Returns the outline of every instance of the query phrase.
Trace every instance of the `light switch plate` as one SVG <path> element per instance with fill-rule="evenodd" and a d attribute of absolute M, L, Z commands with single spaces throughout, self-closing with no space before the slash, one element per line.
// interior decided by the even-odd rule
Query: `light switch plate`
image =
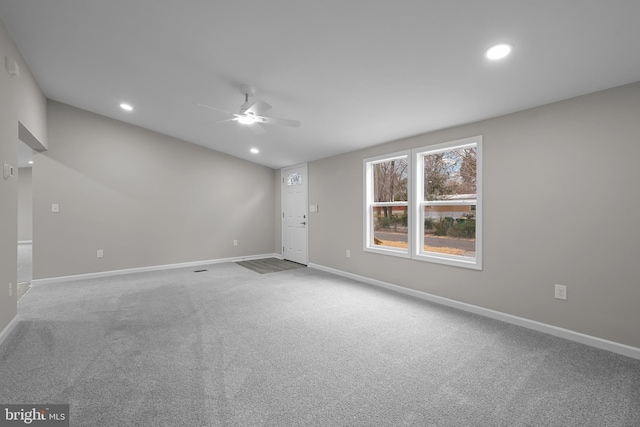
<path fill-rule="evenodd" d="M 6 179 L 10 178 L 14 176 L 14 167 L 8 164 L 4 164 L 3 173 L 4 178 Z"/>
<path fill-rule="evenodd" d="M 52 204 L 51 212 L 52 211 L 54 213 L 58 213 L 59 211 L 59 204 Z"/>

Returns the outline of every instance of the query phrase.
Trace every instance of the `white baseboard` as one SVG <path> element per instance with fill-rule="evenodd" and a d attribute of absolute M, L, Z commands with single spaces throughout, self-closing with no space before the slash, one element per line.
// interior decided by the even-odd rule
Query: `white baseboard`
<path fill-rule="evenodd" d="M 227 258 L 172 264 L 135 268 L 119 270 L 115 270 L 100 272 L 66 276 L 55 277 L 39 279 L 35 279 L 31 281 L 32 285 L 50 284 L 55 283 L 70 281 L 90 279 L 107 277 L 135 273 L 184 268 L 201 267 L 207 265 L 250 260 L 268 258 L 282 258 L 280 254 L 273 253 L 271 254 L 264 254 Z"/>
<path fill-rule="evenodd" d="M 0 333 L 0 344 L 2 344 L 5 339 L 6 339 L 16 326 L 19 322 L 19 315 L 16 315 L 9 323 Z"/>
<path fill-rule="evenodd" d="M 440 304 L 523 327 L 566 339 L 636 359 L 640 359 L 640 348 L 635 347 L 607 340 L 551 325 L 466 303 L 393 284 L 317 264 L 309 263 L 308 267 L 335 274 L 344 277 L 408 295 L 428 301 Z"/>

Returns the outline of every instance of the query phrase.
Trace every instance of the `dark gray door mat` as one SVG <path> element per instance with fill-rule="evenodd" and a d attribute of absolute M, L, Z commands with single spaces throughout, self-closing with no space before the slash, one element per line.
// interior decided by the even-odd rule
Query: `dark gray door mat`
<path fill-rule="evenodd" d="M 306 268 L 306 265 L 301 264 L 286 260 L 283 260 L 275 258 L 268 258 L 262 259 L 235 262 L 236 264 L 254 271 L 260 274 L 263 274 L 276 272 L 292 270 L 300 268 Z"/>

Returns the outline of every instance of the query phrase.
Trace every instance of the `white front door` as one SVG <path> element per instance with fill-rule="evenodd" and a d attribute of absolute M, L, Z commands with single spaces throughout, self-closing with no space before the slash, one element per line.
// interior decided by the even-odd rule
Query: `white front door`
<path fill-rule="evenodd" d="M 281 170 L 282 181 L 282 235 L 283 257 L 284 259 L 307 265 L 308 260 L 307 257 L 307 239 L 308 211 L 307 213 L 308 197 L 307 164 L 286 168 Z"/>

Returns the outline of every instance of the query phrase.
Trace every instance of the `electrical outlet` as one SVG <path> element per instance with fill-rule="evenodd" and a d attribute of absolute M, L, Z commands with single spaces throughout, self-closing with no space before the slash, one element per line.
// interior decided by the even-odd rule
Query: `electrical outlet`
<path fill-rule="evenodd" d="M 238 246 L 238 240 L 233 240 L 233 246 Z"/>
<path fill-rule="evenodd" d="M 104 253 L 102 249 L 98 249 L 100 250 L 97 250 L 97 258 L 102 258 L 104 257 Z"/>
<path fill-rule="evenodd" d="M 9 290 L 9 297 L 13 296 L 12 295 L 12 284 L 10 281 L 8 286 Z"/>
<path fill-rule="evenodd" d="M 350 258 L 350 254 L 351 256 L 350 251 L 351 250 L 346 250 L 346 257 L 349 258 Z"/>
<path fill-rule="evenodd" d="M 555 298 L 558 299 L 563 300 L 567 300 L 567 288 L 565 285 L 555 284 Z"/>

